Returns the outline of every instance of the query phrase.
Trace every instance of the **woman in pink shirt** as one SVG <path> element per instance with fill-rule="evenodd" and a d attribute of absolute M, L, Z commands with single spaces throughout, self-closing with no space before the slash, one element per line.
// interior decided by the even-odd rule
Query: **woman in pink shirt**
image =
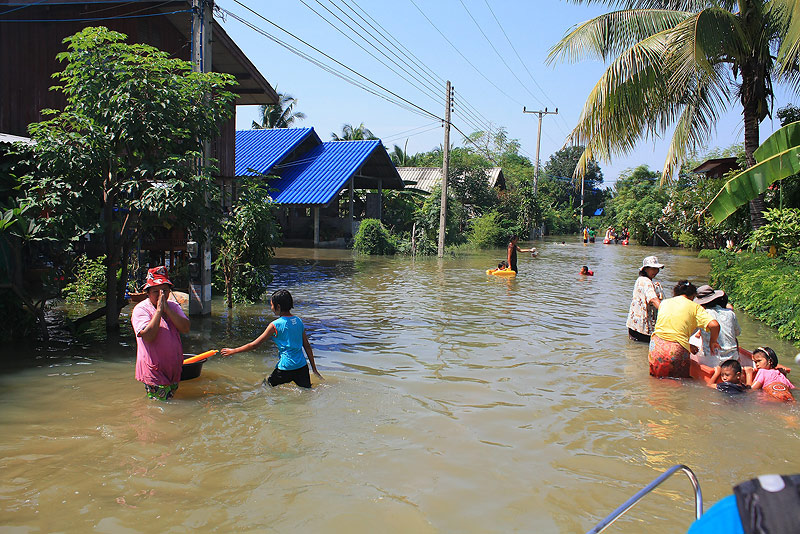
<path fill-rule="evenodd" d="M 190 329 L 190 322 L 178 303 L 167 300 L 172 286 L 165 267 L 160 266 L 149 270 L 143 290 L 147 293 L 147 298 L 138 304 L 132 312 L 131 319 L 137 342 L 136 380 L 144 383 L 148 397 L 166 401 L 173 396 L 180 380 L 183 360 L 183 353 L 180 335 L 188 333 Z"/>

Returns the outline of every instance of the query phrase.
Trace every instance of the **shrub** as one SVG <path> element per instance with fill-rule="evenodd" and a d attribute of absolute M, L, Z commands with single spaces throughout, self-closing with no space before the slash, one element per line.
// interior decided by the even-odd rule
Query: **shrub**
<path fill-rule="evenodd" d="M 480 249 L 486 249 L 500 247 L 504 245 L 509 234 L 509 231 L 503 227 L 503 218 L 497 211 L 492 211 L 472 221 L 471 229 L 468 238 L 468 242 L 472 247 Z"/>
<path fill-rule="evenodd" d="M 94 259 L 88 258 L 86 255 L 78 256 L 74 271 L 75 281 L 68 284 L 62 289 L 62 294 L 67 302 L 74 303 L 80 303 L 92 299 L 101 299 L 105 297 L 106 285 L 105 254 Z"/>
<path fill-rule="evenodd" d="M 737 305 L 758 319 L 777 329 L 780 336 L 795 341 L 800 340 L 800 286 L 796 281 L 796 274 L 800 266 L 800 254 L 792 251 L 782 258 L 771 258 L 761 252 L 753 253 L 745 252 L 735 253 L 727 251 L 703 251 L 700 256 L 709 258 L 711 262 L 710 280 L 713 285 L 724 290 Z"/>
<path fill-rule="evenodd" d="M 759 228 L 754 230 L 748 240 L 749 244 L 755 248 L 774 246 L 779 255 L 783 255 L 792 250 L 800 249 L 800 209 L 792 208 L 770 209 L 763 213 L 767 223 Z"/>
<path fill-rule="evenodd" d="M 397 247 L 392 237 L 378 219 L 364 219 L 361 223 L 358 231 L 354 239 L 354 248 L 358 253 L 373 255 L 395 254 Z"/>

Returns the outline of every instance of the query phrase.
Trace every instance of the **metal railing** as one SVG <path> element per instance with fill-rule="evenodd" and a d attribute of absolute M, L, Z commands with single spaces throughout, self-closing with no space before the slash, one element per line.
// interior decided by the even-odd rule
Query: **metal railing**
<path fill-rule="evenodd" d="M 683 471 L 688 477 L 692 484 L 695 497 L 695 505 L 696 519 L 699 519 L 703 513 L 702 495 L 698 480 L 690 468 L 683 464 L 673 466 L 641 490 L 634 495 L 594 527 L 586 533 L 589 534 L 597 534 L 604 531 L 610 525 L 634 506 L 646 495 L 648 494 L 677 471 Z"/>

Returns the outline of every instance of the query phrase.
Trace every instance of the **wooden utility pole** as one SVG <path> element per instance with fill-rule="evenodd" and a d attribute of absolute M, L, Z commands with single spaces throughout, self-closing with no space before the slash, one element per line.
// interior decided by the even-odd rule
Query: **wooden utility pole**
<path fill-rule="evenodd" d="M 189 261 L 190 286 L 189 291 L 189 315 L 209 315 L 211 311 L 211 249 L 208 240 L 201 237 L 192 243 L 192 247 L 187 244 L 187 251 L 191 251 Z M 196 72 L 211 72 L 212 57 L 211 52 L 211 38 L 213 14 L 213 0 L 192 0 L 192 36 L 191 61 Z M 210 155 L 210 140 L 205 140 L 203 144 L 203 159 L 198 163 L 201 168 L 206 164 Z"/>
<path fill-rule="evenodd" d="M 449 149 L 450 125 L 452 101 L 452 89 L 449 79 L 446 84 L 446 103 L 444 143 L 443 152 L 443 163 L 441 188 L 442 186 L 441 199 L 440 218 L 438 248 L 438 257 L 443 257 L 445 245 L 446 222 L 447 189 L 449 166 Z"/>
<path fill-rule="evenodd" d="M 558 114 L 558 108 L 553 112 L 548 111 L 546 107 L 543 111 L 529 111 L 523 106 L 523 113 L 530 113 L 538 115 L 538 128 L 537 143 L 536 156 L 534 180 L 533 189 L 534 187 L 534 196 L 536 196 L 538 192 L 538 183 L 540 162 L 540 146 L 542 123 L 542 119 L 544 115 L 553 114 Z"/>

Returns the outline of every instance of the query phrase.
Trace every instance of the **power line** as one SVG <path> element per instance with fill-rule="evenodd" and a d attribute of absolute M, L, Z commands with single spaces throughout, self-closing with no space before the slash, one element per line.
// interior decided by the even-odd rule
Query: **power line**
<path fill-rule="evenodd" d="M 421 9 L 414 0 L 409 0 L 431 25 L 442 37 L 474 70 L 497 90 L 511 100 L 520 105 L 524 105 L 523 104 L 511 96 L 494 83 L 463 54 L 442 32 Z"/>
<path fill-rule="evenodd" d="M 435 114 L 402 97 L 396 93 L 388 89 L 332 57 L 285 29 L 255 11 L 238 0 L 232 0 L 237 4 L 249 11 L 266 22 L 300 42 L 320 54 L 361 78 L 409 105 L 438 120 L 443 120 Z M 232 16 L 234 15 L 228 11 Z"/>
<path fill-rule="evenodd" d="M 405 81 L 409 81 L 403 77 L 403 76 L 348 35 L 331 21 L 323 15 L 318 12 L 303 0 L 299 0 L 300 2 L 324 21 L 365 52 L 399 77 Z M 319 1 L 315 0 L 318 5 L 319 5 L 359 37 L 406 73 L 424 86 L 426 82 L 418 78 L 415 74 L 410 72 L 400 65 L 372 43 L 367 40 L 346 22 Z M 423 91 L 423 88 L 411 85 L 420 90 L 427 96 L 437 102 L 442 99 L 430 93 Z M 424 88 L 430 90 L 426 85 Z M 341 9 L 334 5 L 337 9 Z"/>
<path fill-rule="evenodd" d="M 543 105 L 545 104 L 530 91 L 511 68 L 486 34 L 478 22 L 464 3 L 463 0 L 458 0 L 479 31 L 506 68 L 520 84 L 532 97 Z"/>
<path fill-rule="evenodd" d="M 341 79 L 376 96 L 385 100 L 401 108 L 425 117 L 431 117 L 441 120 L 439 117 L 413 104 L 410 106 L 380 93 L 356 79 L 341 72 L 285 42 L 237 15 L 231 11 L 220 8 L 222 12 L 230 16 L 260 34 L 264 36 L 298 56 Z M 377 84 L 368 80 L 372 83 L 381 87 Z"/>

